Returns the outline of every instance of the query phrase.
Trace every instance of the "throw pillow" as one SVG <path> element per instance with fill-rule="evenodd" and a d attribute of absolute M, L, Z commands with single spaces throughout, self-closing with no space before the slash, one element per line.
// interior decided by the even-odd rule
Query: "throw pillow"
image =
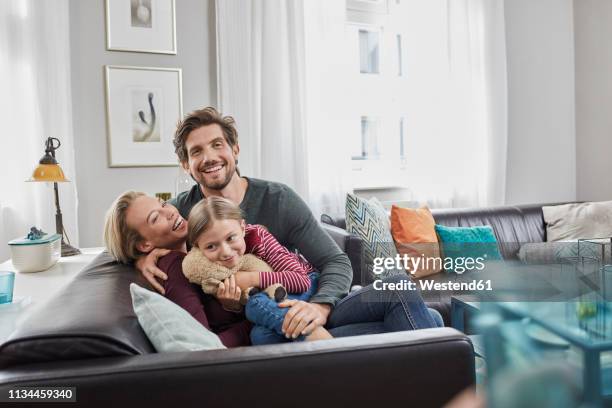
<path fill-rule="evenodd" d="M 391 235 L 387 213 L 381 203 L 375 198 L 371 198 L 369 201 L 358 197 L 352 194 L 347 194 L 346 205 L 346 231 L 362 239 L 363 243 L 362 271 L 366 271 L 368 276 L 364 277 L 368 283 L 375 279 L 405 272 L 397 268 L 386 268 L 379 274 L 374 273 L 375 259 L 394 258 L 398 255 Z"/>
<path fill-rule="evenodd" d="M 546 206 L 542 207 L 547 233 L 547 241 L 551 241 L 574 240 L 584 238 L 603 238 L 612 236 L 612 201 L 605 202 L 596 202 L 567 204 L 555 206 Z"/>
<path fill-rule="evenodd" d="M 132 283 L 130 289 L 134 311 L 142 328 L 151 342 L 158 352 L 172 352 L 219 349 L 225 348 L 218 336 L 204 327 L 185 310 L 173 302 L 158 294 Z"/>
<path fill-rule="evenodd" d="M 430 210 L 426 207 L 415 209 L 402 208 L 393 205 L 391 211 L 391 232 L 396 245 L 396 249 L 402 257 L 405 255 L 416 260 L 420 258 L 423 260 L 440 258 L 440 251 L 437 237 L 435 229 L 435 222 Z M 419 262 L 409 262 L 406 270 L 415 277 L 419 278 L 440 272 L 441 268 L 440 262 L 419 261 Z"/>
<path fill-rule="evenodd" d="M 527 264 L 550 264 L 557 263 L 558 257 L 558 251 L 567 243 L 561 242 L 538 242 L 536 243 L 526 243 L 522 244 L 519 250 L 518 255 L 519 260 Z"/>
<path fill-rule="evenodd" d="M 481 262 L 502 259 L 493 230 L 490 226 L 460 227 L 450 227 L 439 225 L 434 225 L 440 241 L 442 253 L 444 257 L 443 267 L 447 271 L 461 274 L 467 270 L 478 268 L 475 262 L 478 258 L 482 258 Z"/>

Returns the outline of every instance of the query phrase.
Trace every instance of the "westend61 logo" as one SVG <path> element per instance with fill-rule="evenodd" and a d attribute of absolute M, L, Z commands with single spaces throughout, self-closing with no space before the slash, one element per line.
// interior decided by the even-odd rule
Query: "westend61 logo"
<path fill-rule="evenodd" d="M 474 270 L 482 271 L 485 267 L 485 257 L 461 257 L 453 258 L 447 257 L 443 258 L 437 257 L 426 257 L 422 253 L 420 257 L 408 257 L 407 253 L 402 256 L 398 254 L 394 257 L 389 257 L 385 258 L 381 257 L 374 258 L 373 273 L 379 275 L 388 270 L 400 269 L 409 271 L 413 274 L 417 269 L 438 270 L 452 270 L 459 275 L 470 270 Z"/>

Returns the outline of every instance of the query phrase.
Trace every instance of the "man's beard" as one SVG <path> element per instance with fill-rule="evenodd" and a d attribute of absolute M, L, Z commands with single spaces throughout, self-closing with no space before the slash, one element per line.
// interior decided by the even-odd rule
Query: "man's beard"
<path fill-rule="evenodd" d="M 207 183 L 204 175 L 202 175 L 200 181 L 199 179 L 199 184 L 205 188 L 213 190 L 221 190 L 225 188 L 230 182 L 233 176 L 236 172 L 236 167 L 232 166 L 230 169 L 229 164 L 225 164 L 224 168 L 227 170 L 225 178 L 221 181 L 215 181 Z"/>

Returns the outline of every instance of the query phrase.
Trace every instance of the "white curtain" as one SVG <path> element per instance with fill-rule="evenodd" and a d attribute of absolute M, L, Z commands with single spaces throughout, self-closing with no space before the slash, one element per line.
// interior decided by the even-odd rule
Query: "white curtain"
<path fill-rule="evenodd" d="M 236 118 L 241 148 L 239 166 L 243 175 L 282 182 L 293 188 L 306 200 L 317 217 L 323 212 L 339 213 L 344 206 L 344 195 L 350 188 L 349 182 L 350 161 L 349 152 L 345 152 L 343 128 L 346 116 L 342 108 L 341 98 L 349 90 L 342 80 L 346 62 L 343 52 L 345 2 L 341 0 L 216 0 L 217 26 L 218 98 L 220 111 Z"/>
<path fill-rule="evenodd" d="M 452 103 L 450 111 L 456 114 L 450 131 L 457 129 L 463 132 L 462 139 L 466 141 L 460 151 L 463 156 L 463 164 L 458 163 L 457 169 L 462 169 L 455 176 L 457 183 L 463 190 L 457 190 L 459 204 L 467 204 L 481 206 L 505 204 L 507 140 L 507 83 L 504 10 L 503 0 L 447 0 L 449 7 L 449 58 L 452 95 L 450 99 Z"/>
<path fill-rule="evenodd" d="M 439 17 L 446 22 L 447 38 L 445 42 L 447 67 L 441 71 L 433 69 L 428 73 L 432 91 L 436 94 L 438 102 L 429 114 L 430 122 L 426 125 L 428 137 L 420 138 L 418 151 L 431 154 L 419 154 L 412 159 L 417 163 L 413 168 L 422 170 L 422 176 L 411 180 L 409 187 L 413 194 L 413 199 L 437 207 L 487 206 L 505 204 L 507 133 L 507 84 L 504 9 L 503 0 L 445 0 L 446 15 Z"/>
<path fill-rule="evenodd" d="M 45 183 L 25 183 L 44 153 L 44 143 L 47 137 L 55 137 L 61 140 L 61 147 L 56 153 L 60 165 L 72 183 L 60 183 L 60 201 L 65 228 L 73 245 L 78 244 L 77 206 L 71 111 L 69 24 L 69 13 L 68 0 L 41 1 L 31 0 L 3 0 L 0 4 L 0 96 L 0 175 L 0 261 L 10 258 L 6 241 L 26 235 L 30 227 L 34 225 L 50 233 L 55 233 L 55 214 L 53 185 Z"/>

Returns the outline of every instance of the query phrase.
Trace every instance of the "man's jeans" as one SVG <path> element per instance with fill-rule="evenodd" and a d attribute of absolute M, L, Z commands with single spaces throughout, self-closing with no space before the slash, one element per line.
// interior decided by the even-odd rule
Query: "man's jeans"
<path fill-rule="evenodd" d="M 370 285 L 351 293 L 337 303 L 329 317 L 325 327 L 335 337 L 340 337 L 437 327 L 443 327 L 442 317 L 436 310 L 427 308 L 417 290 L 376 290 Z M 289 308 L 279 308 L 276 302 L 263 293 L 258 293 L 249 299 L 245 310 L 247 318 L 255 324 L 251 331 L 251 341 L 253 345 L 270 344 L 289 341 L 282 332 L 282 323 Z M 318 273 L 309 274 L 312 283 L 309 291 L 299 295 L 289 295 L 287 298 L 308 301 L 318 288 Z M 396 283 L 410 280 L 407 276 L 402 274 L 383 279 L 383 282 Z M 303 340 L 304 336 L 300 336 L 295 340 Z"/>

